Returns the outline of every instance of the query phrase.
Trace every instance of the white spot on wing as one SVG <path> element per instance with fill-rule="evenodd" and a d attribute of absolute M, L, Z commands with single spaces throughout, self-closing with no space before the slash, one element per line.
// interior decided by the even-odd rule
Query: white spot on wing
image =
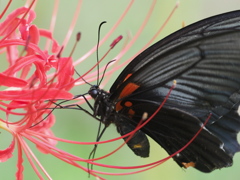
<path fill-rule="evenodd" d="M 240 117 L 240 106 L 238 106 L 238 108 L 237 112 Z"/>

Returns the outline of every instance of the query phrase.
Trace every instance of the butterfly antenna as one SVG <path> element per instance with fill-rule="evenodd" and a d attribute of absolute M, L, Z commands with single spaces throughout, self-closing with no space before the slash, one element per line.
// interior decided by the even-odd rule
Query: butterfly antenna
<path fill-rule="evenodd" d="M 93 86 L 93 85 L 89 83 L 79 74 L 75 68 L 74 69 L 75 73 L 87 84 L 91 86 Z"/>
<path fill-rule="evenodd" d="M 101 80 L 99 81 L 99 85 L 100 85 L 104 78 L 107 68 L 111 63 L 116 61 L 117 60 L 113 60 L 109 61 L 105 67 Z"/>
<path fill-rule="evenodd" d="M 98 64 L 99 60 L 99 50 L 100 38 L 100 34 L 102 25 L 106 23 L 106 21 L 104 21 L 100 23 L 98 30 L 98 36 L 97 47 L 96 51 L 97 59 L 97 85 L 99 85 L 99 62 Z"/>

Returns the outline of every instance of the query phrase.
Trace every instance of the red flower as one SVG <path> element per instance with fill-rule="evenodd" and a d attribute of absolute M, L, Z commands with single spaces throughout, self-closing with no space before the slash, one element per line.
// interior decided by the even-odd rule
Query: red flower
<path fill-rule="evenodd" d="M 5 117 L 0 119 L 0 127 L 12 134 L 13 139 L 8 148 L 0 151 L 0 162 L 6 161 L 11 158 L 17 142 L 18 148 L 18 161 L 17 165 L 18 169 L 16 176 L 17 179 L 22 179 L 23 163 L 22 154 L 24 152 L 35 170 L 39 177 L 41 177 L 32 162 L 30 155 L 35 158 L 25 140 L 24 137 L 35 143 L 41 152 L 47 153 L 49 151 L 41 147 L 47 144 L 51 147 L 55 147 L 57 141 L 49 137 L 55 138 L 50 128 L 54 125 L 55 119 L 50 110 L 52 104 L 51 99 L 72 99 L 72 94 L 68 92 L 74 86 L 74 80 L 73 78 L 74 70 L 71 58 L 59 58 L 56 56 L 60 49 L 59 45 L 52 37 L 51 32 L 40 29 L 32 23 L 36 15 L 30 8 L 23 7 L 17 9 L 10 13 L 0 25 L 0 34 L 1 38 L 0 42 L 1 54 L 4 55 L 8 63 L 7 69 L 0 73 L 0 84 L 3 90 L 0 91 L 1 107 L 1 111 L 5 112 Z M 39 48 L 39 40 L 44 37 L 52 41 L 52 51 L 48 52 Z M 55 72 L 52 74 L 49 72 Z"/>

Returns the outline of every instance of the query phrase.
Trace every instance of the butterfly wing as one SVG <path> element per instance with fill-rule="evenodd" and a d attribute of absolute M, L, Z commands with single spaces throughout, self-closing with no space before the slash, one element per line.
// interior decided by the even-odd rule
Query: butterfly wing
<path fill-rule="evenodd" d="M 232 158 L 235 152 L 239 150 L 239 146 L 236 140 L 235 132 L 236 130 L 232 121 L 229 121 L 229 119 L 222 119 L 216 122 L 220 122 L 220 127 L 218 123 L 210 124 L 206 126 L 192 143 L 185 149 L 172 158 L 181 166 L 185 167 L 192 166 L 199 170 L 203 172 L 209 172 L 223 167 L 227 167 L 232 165 Z M 157 115 L 146 125 L 141 130 L 153 139 L 171 155 L 186 145 L 201 127 L 202 123 L 198 118 L 191 115 L 184 111 L 178 109 L 172 108 L 167 108 L 163 107 Z M 133 123 L 130 121 L 138 120 L 142 111 L 143 107 L 145 112 L 151 112 L 158 106 L 150 102 L 146 103 L 142 103 L 132 108 L 137 112 L 129 121 L 129 123 Z M 224 123 L 229 122 L 228 126 L 232 127 L 228 129 L 222 126 L 222 122 Z M 231 116 L 231 120 L 238 121 L 238 120 Z M 133 104 L 137 103 L 138 102 L 133 102 Z M 216 131 L 212 131 L 213 128 Z M 224 143 L 227 141 L 229 143 Z"/>
<path fill-rule="evenodd" d="M 206 38 L 214 35 L 221 34 L 225 32 L 229 32 L 236 31 L 240 30 L 239 21 L 240 11 L 234 11 L 232 12 L 223 14 L 211 17 L 200 21 L 186 27 L 168 36 L 150 47 L 137 56 L 122 72 L 111 87 L 110 92 L 114 92 L 128 77 L 141 68 L 145 66 L 150 62 L 160 58 L 165 55 L 169 53 L 173 53 L 174 49 L 178 48 L 183 46 L 189 42 L 196 41 L 205 37 Z"/>
<path fill-rule="evenodd" d="M 240 11 L 237 11 L 220 15 L 198 22 L 179 31 L 158 42 L 135 58 L 123 71 L 113 85 L 110 91 L 112 93 L 111 98 L 116 104 L 116 111 L 129 117 L 129 123 L 136 124 L 140 120 L 143 113 L 146 112 L 150 115 L 156 110 L 166 96 L 172 86 L 173 80 L 177 80 L 177 86 L 173 90 L 164 106 L 156 116 L 144 127 L 141 130 L 150 136 L 170 154 L 174 153 L 181 148 L 194 136 L 201 126 L 206 120 L 210 113 L 212 113 L 211 119 L 193 143 L 175 157 L 174 160 L 181 166 L 187 167 L 190 164 L 199 170 L 205 172 L 209 172 L 215 169 L 230 166 L 232 163 L 232 157 L 236 152 L 240 151 L 240 147 L 236 139 L 237 134 L 240 130 L 240 120 L 237 110 L 240 103 Z"/>

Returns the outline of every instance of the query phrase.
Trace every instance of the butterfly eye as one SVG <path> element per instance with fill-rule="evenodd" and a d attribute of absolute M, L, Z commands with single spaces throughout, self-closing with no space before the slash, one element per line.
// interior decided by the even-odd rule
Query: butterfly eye
<path fill-rule="evenodd" d="M 88 93 L 93 99 L 97 99 L 96 98 L 99 93 L 99 89 L 98 86 L 92 86 L 88 92 Z"/>

